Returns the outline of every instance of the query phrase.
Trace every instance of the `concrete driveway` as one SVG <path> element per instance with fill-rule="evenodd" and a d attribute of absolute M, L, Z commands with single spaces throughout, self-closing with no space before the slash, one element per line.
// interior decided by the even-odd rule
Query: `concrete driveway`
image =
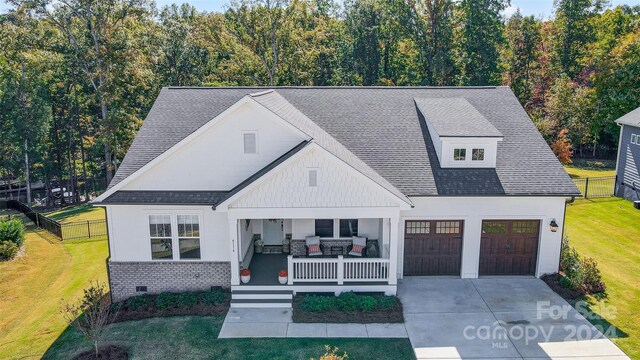
<path fill-rule="evenodd" d="M 472 280 L 448 278 L 418 277 L 409 277 L 399 281 L 398 294 L 403 302 L 406 329 L 418 359 L 581 359 L 629 359 L 625 354 L 565 301 L 538 279 L 516 277 L 476 279 Z"/>

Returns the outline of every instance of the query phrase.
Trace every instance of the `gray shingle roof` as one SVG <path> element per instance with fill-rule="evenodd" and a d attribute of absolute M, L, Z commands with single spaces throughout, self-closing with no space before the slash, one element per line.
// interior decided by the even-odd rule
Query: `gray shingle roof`
<path fill-rule="evenodd" d="M 454 98 L 419 98 L 415 99 L 416 105 L 427 121 L 432 125 L 434 129 L 440 137 L 502 137 L 502 135 L 488 120 L 465 99 L 461 97 Z"/>
<path fill-rule="evenodd" d="M 621 124 L 633 126 L 640 127 L 640 107 L 628 113 L 617 120 L 615 121 L 619 124 Z"/>
<path fill-rule="evenodd" d="M 474 196 L 507 195 L 578 195 L 578 190 L 555 157 L 510 89 L 506 87 L 454 88 L 392 87 L 283 87 L 275 89 L 278 95 L 332 137 L 371 169 L 407 196 L 464 195 Z M 269 89 L 265 88 L 163 88 L 123 161 L 110 186 L 115 185 L 247 95 Z M 441 169 L 437 158 L 414 99 L 439 99 L 444 98 L 464 98 L 505 137 L 499 144 L 496 169 Z M 277 103 L 277 96 L 270 98 L 272 108 L 285 105 Z M 291 111 L 283 106 L 282 111 Z"/>
<path fill-rule="evenodd" d="M 251 97 L 259 103 L 272 111 L 281 118 L 288 122 L 312 138 L 314 142 L 329 152 L 401 199 L 409 203 L 410 202 L 405 195 L 369 166 L 356 156 L 343 145 L 302 113 L 278 93 L 274 91 L 269 91 L 251 95 Z"/>
<path fill-rule="evenodd" d="M 165 205 L 209 205 L 217 203 L 227 196 L 228 191 L 137 191 L 119 190 L 105 199 L 99 204 L 107 204 L 111 205 L 118 204 L 142 204 Z"/>

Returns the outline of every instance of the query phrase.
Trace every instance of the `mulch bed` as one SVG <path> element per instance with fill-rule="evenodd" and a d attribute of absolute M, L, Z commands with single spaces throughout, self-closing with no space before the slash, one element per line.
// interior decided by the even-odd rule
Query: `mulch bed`
<path fill-rule="evenodd" d="M 391 308 L 382 309 L 378 309 L 371 311 L 348 311 L 332 310 L 324 312 L 315 312 L 303 311 L 300 307 L 303 297 L 298 295 L 294 297 L 293 306 L 292 319 L 294 323 L 358 323 L 362 324 L 373 323 L 403 323 L 404 321 L 402 304 L 398 298 L 398 305 Z"/>
<path fill-rule="evenodd" d="M 552 274 L 543 275 L 541 278 L 552 290 L 558 294 L 563 298 L 568 301 L 574 301 L 579 299 L 583 297 L 583 296 L 580 292 L 573 289 L 562 286 L 561 281 L 562 275 L 556 273 Z"/>
<path fill-rule="evenodd" d="M 126 349 L 113 345 L 107 345 L 109 346 L 99 347 L 99 356 L 96 356 L 94 349 L 88 350 L 81 353 L 73 358 L 75 360 L 93 360 L 97 359 L 104 360 L 127 360 L 129 357 Z"/>
<path fill-rule="evenodd" d="M 162 309 L 157 308 L 154 304 L 156 295 L 149 295 L 150 299 L 150 305 L 140 308 L 134 310 L 132 309 L 121 308 L 118 312 L 112 323 L 160 317 L 181 316 L 222 316 L 227 314 L 230 306 L 230 296 L 227 292 L 224 302 L 216 304 L 196 304 L 192 306 L 184 307 L 173 307 Z"/>

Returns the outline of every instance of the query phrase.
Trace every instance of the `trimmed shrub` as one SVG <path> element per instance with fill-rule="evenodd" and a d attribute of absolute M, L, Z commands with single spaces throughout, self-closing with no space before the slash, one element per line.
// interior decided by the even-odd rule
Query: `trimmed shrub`
<path fill-rule="evenodd" d="M 338 296 L 336 301 L 338 309 L 344 311 L 357 311 L 361 310 L 361 301 L 358 295 L 352 292 L 343 292 Z"/>
<path fill-rule="evenodd" d="M 151 304 L 151 300 L 148 295 L 140 295 L 142 296 L 137 296 L 129 298 L 126 300 L 124 305 L 126 309 L 133 310 L 138 310 L 138 309 L 147 307 Z"/>
<path fill-rule="evenodd" d="M 177 307 L 177 294 L 167 292 L 163 292 L 157 296 L 155 300 L 155 304 L 158 309 L 164 309 L 168 308 Z"/>
<path fill-rule="evenodd" d="M 222 303 L 225 299 L 225 292 L 221 289 L 214 289 L 216 290 L 207 291 L 199 293 L 198 300 L 199 303 L 206 304 L 208 305 Z"/>
<path fill-rule="evenodd" d="M 19 248 L 23 245 L 25 238 L 25 233 L 24 224 L 18 219 L 11 220 L 5 221 L 0 221 L 0 242 L 10 241 L 14 243 Z"/>
<path fill-rule="evenodd" d="M 4 242 L 0 242 L 0 259 L 5 259 L 9 260 L 14 258 L 17 254 L 19 250 L 19 247 L 14 243 L 10 241 L 2 241 Z"/>
<path fill-rule="evenodd" d="M 383 296 L 378 299 L 380 309 L 381 308 L 391 308 L 398 305 L 398 302 L 395 296 Z"/>
<path fill-rule="evenodd" d="M 580 265 L 580 257 L 576 249 L 570 246 L 568 237 L 564 237 L 562 241 L 561 255 L 560 260 L 560 271 L 561 271 L 567 274 L 577 271 Z"/>
<path fill-rule="evenodd" d="M 374 298 L 371 296 L 361 296 L 360 299 L 360 310 L 365 311 L 371 311 L 377 308 L 378 306 L 378 301 Z"/>
<path fill-rule="evenodd" d="M 300 305 L 303 310 L 311 312 L 324 312 L 336 309 L 336 298 L 332 296 L 326 296 L 306 295 Z"/>
<path fill-rule="evenodd" d="M 559 280 L 562 286 L 576 290 L 583 294 L 595 294 L 604 292 L 607 288 L 601 278 L 601 274 L 597 266 L 597 261 L 592 258 L 586 258 L 582 259 L 575 248 L 569 246 L 568 238 L 564 237 L 562 243 L 562 247 L 560 263 L 560 270 L 564 276 Z"/>
<path fill-rule="evenodd" d="M 179 307 L 188 307 L 192 306 L 196 304 L 198 300 L 198 296 L 195 293 L 191 292 L 185 292 L 177 295 L 176 300 L 176 306 Z"/>

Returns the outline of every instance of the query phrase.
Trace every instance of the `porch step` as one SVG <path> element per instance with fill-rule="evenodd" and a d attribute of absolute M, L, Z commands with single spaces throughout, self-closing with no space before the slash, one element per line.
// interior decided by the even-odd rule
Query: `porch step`
<path fill-rule="evenodd" d="M 293 290 L 257 289 L 244 289 L 232 288 L 232 294 L 231 307 L 238 308 L 292 308 Z"/>
<path fill-rule="evenodd" d="M 292 308 L 292 303 L 291 299 L 234 299 L 232 294 L 232 299 L 230 305 L 231 308 Z"/>
<path fill-rule="evenodd" d="M 232 299 L 280 299 L 287 300 L 291 301 L 293 297 L 293 291 L 289 290 L 232 290 Z"/>

